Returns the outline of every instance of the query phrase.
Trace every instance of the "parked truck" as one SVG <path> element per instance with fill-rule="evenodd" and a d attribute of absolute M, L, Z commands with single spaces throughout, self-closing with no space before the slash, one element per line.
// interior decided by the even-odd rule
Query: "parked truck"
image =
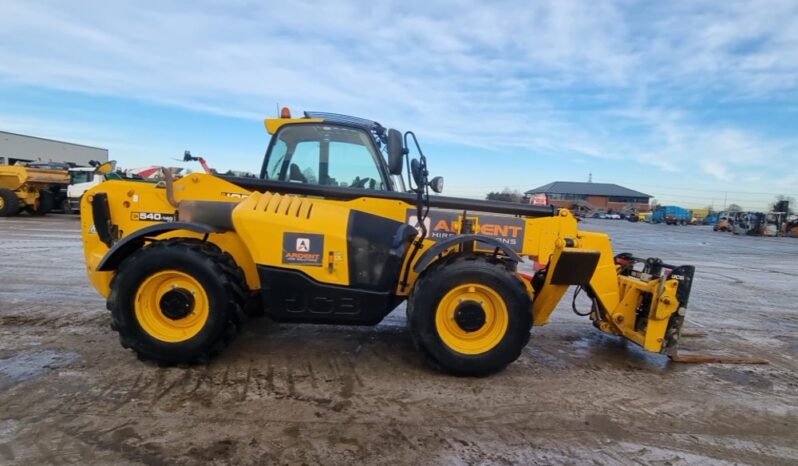
<path fill-rule="evenodd" d="M 692 213 L 689 209 L 685 209 L 677 206 L 661 206 L 653 212 L 651 219 L 651 223 L 665 223 L 669 225 L 682 225 L 689 224 L 692 220 Z"/>
<path fill-rule="evenodd" d="M 69 169 L 70 183 L 66 191 L 66 198 L 62 204 L 62 210 L 66 213 L 78 213 L 80 206 L 80 201 L 83 195 L 86 191 L 108 179 L 122 179 L 121 176 L 115 173 L 116 165 L 116 161 L 111 161 L 101 165 L 93 162 L 91 167 L 75 167 Z"/>
<path fill-rule="evenodd" d="M 69 172 L 66 167 L 58 167 L 50 164 L 28 165 L 0 165 L 0 217 L 13 216 L 24 210 L 34 215 L 44 215 L 61 203 L 63 197 L 62 193 L 70 182 Z"/>

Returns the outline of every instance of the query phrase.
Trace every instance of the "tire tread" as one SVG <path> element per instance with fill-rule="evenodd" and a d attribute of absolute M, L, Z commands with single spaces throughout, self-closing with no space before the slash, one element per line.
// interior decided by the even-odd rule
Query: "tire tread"
<path fill-rule="evenodd" d="M 121 263 L 111 282 L 111 292 L 107 300 L 106 306 L 111 312 L 111 328 L 118 332 L 121 346 L 134 351 L 139 359 L 167 365 L 190 364 L 206 364 L 210 358 L 221 352 L 236 336 L 244 321 L 243 307 L 247 296 L 244 273 L 229 253 L 223 251 L 215 244 L 191 238 L 173 238 L 165 240 L 156 241 L 134 252 Z M 162 358 L 155 352 L 143 350 L 132 328 L 124 325 L 120 315 L 119 297 L 120 291 L 117 283 L 124 280 L 124 274 L 135 267 L 142 258 L 157 251 L 180 248 L 199 254 L 209 267 L 217 271 L 216 275 L 229 298 L 226 306 L 225 327 L 216 340 L 212 342 L 204 349 L 198 353 L 176 358 Z"/>

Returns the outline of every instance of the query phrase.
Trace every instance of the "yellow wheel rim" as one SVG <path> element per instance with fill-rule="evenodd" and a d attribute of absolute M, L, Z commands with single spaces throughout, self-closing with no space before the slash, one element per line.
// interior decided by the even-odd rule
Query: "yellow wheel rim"
<path fill-rule="evenodd" d="M 489 351 L 499 344 L 506 333 L 508 326 L 509 316 L 506 304 L 502 298 L 493 288 L 480 284 L 463 284 L 449 291 L 442 299 L 438 305 L 435 318 L 437 332 L 443 342 L 452 350 L 465 354 L 480 354 Z M 471 321 L 466 325 L 467 331 L 463 326 L 463 317 L 464 311 L 471 311 Z M 482 315 L 477 311 L 478 318 L 475 326 L 474 317 L 474 310 L 481 309 Z M 484 316 L 484 324 L 478 325 L 481 320 Z"/>
<path fill-rule="evenodd" d="M 151 336 L 161 341 L 175 343 L 185 341 L 193 337 L 201 331 L 207 321 L 209 314 L 209 302 L 206 292 L 198 281 L 188 274 L 173 270 L 166 270 L 154 274 L 148 277 L 139 287 L 135 297 L 135 314 L 141 328 Z M 175 310 L 175 299 L 180 305 L 179 310 Z"/>
<path fill-rule="evenodd" d="M 0 209 L 2 209 L 4 207 L 5 203 L 4 199 L 1 196 L 0 199 Z"/>

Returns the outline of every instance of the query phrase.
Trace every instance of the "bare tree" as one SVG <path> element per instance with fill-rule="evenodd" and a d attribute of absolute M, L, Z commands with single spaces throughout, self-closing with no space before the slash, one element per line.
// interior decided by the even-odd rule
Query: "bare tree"
<path fill-rule="evenodd" d="M 650 207 L 652 211 L 656 210 L 658 209 L 660 205 L 659 201 L 655 198 L 651 198 L 650 201 Z"/>
<path fill-rule="evenodd" d="M 786 211 L 789 216 L 794 213 L 794 206 L 796 201 L 794 197 L 786 195 L 777 195 L 773 203 L 770 208 L 771 211 L 780 212 Z M 785 207 L 785 202 L 786 204 L 786 210 Z"/>
<path fill-rule="evenodd" d="M 515 202 L 517 203 L 522 201 L 523 195 L 517 190 L 510 190 L 509 188 L 505 188 L 502 192 L 489 192 L 486 196 L 486 200 L 496 200 L 510 202 Z"/>

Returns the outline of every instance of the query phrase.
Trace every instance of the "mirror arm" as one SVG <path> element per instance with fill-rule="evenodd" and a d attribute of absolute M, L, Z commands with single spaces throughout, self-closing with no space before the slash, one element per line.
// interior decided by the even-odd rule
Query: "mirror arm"
<path fill-rule="evenodd" d="M 417 254 L 423 246 L 423 242 L 428 234 L 425 221 L 429 213 L 429 191 L 428 172 L 426 163 L 426 159 L 415 135 L 411 130 L 404 133 L 404 143 L 405 161 L 407 166 L 409 186 L 412 190 L 416 192 L 416 216 L 421 232 L 414 242 L 413 247 L 409 259 L 406 263 L 402 279 L 400 283 L 400 289 L 405 290 L 409 284 L 408 279 L 410 266 Z M 418 170 L 421 180 L 413 189 L 413 180 L 414 176 L 411 167 L 408 140 L 411 136 L 419 154 L 418 165 Z"/>

